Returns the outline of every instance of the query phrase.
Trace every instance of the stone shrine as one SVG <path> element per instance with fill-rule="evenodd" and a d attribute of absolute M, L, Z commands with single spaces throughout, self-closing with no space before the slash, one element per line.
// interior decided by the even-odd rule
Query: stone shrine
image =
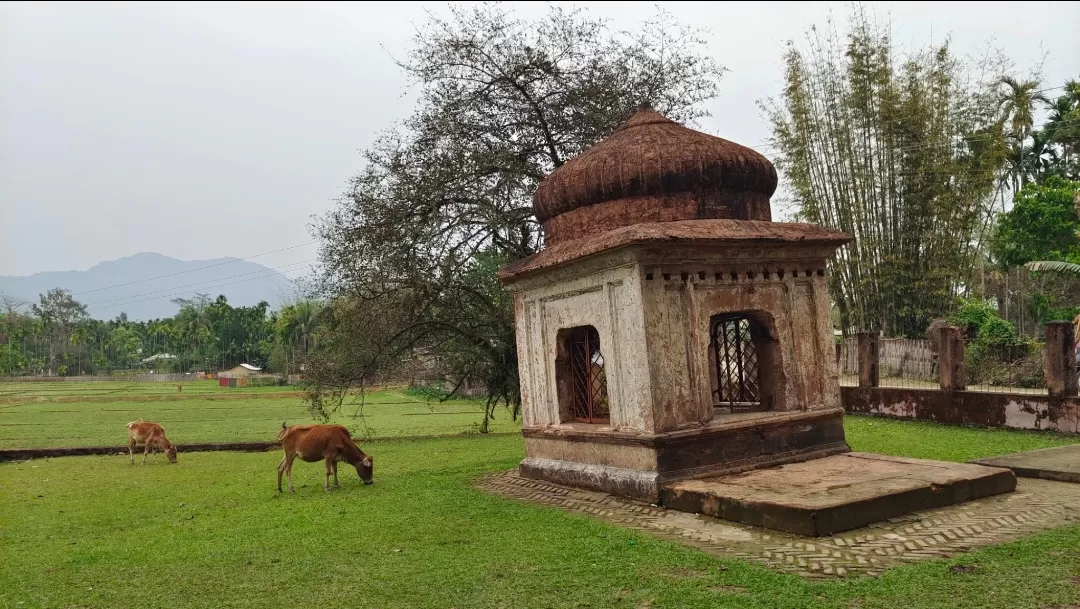
<path fill-rule="evenodd" d="M 845 440 L 829 310 L 827 259 L 851 238 L 816 225 L 772 222 L 770 199 L 778 184 L 773 163 L 752 149 L 677 124 L 645 106 L 605 140 L 553 171 L 539 185 L 532 204 L 546 236 L 544 249 L 503 269 L 499 277 L 514 295 L 525 452 L 520 475 L 770 526 L 758 513 L 745 513 L 755 499 L 734 493 L 713 497 L 709 488 L 732 488 L 733 473 L 823 458 L 831 487 L 842 486 L 846 468 L 855 468 L 875 489 L 875 466 L 893 479 L 909 470 L 884 457 L 857 463 Z M 973 477 L 995 481 L 951 493 L 957 497 L 1011 491 L 1000 469 L 984 468 Z M 763 483 L 773 495 L 785 483 L 775 476 Z M 932 485 L 921 474 L 911 486 L 918 491 Z M 814 465 L 791 475 L 814 477 Z M 841 512 L 831 517 L 847 527 L 848 517 Z M 710 479 L 729 476 L 711 487 Z"/>

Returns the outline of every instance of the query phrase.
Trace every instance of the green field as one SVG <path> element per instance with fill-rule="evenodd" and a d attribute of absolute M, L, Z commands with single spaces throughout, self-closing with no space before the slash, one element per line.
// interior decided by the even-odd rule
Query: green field
<path fill-rule="evenodd" d="M 0 464 L 0 609 L 37 607 L 164 608 L 378 607 L 407 608 L 624 607 L 630 609 L 679 607 L 887 609 L 959 608 L 1041 609 L 1076 607 L 1080 572 L 1080 526 L 1068 526 L 951 559 L 895 568 L 878 578 L 817 583 L 734 560 L 723 559 L 578 515 L 490 496 L 471 488 L 477 476 L 513 467 L 522 457 L 522 439 L 516 435 L 471 435 L 425 440 L 378 440 L 362 445 L 375 459 L 375 484 L 364 488 L 354 475 L 342 475 L 342 489 L 323 493 L 321 464 L 298 463 L 294 471 L 297 494 L 278 496 L 274 483 L 279 451 L 260 453 L 188 452 L 174 465 L 131 466 L 125 456 L 69 457 Z M 239 390 L 199 384 L 202 394 L 180 399 L 146 391 L 154 387 L 109 387 L 116 399 L 59 392 L 79 387 L 36 387 L 37 396 L 0 402 L 0 447 L 123 444 L 124 423 L 138 417 L 162 421 L 175 443 L 273 439 L 282 422 L 310 420 L 299 397 L 254 395 L 231 399 Z M 846 417 L 847 439 L 855 450 L 955 461 L 1077 442 L 1080 437 Z M 480 420 L 480 405 L 465 400 L 431 404 L 398 390 L 370 394 L 359 418 L 352 405 L 338 418 L 361 436 L 468 434 Z M 519 429 L 500 408 L 494 431 Z M 957 575 L 948 568 L 957 563 L 977 565 L 977 572 Z"/>
<path fill-rule="evenodd" d="M 141 418 L 162 424 L 172 442 L 179 444 L 213 442 L 274 441 L 283 421 L 293 424 L 313 421 L 300 397 L 274 394 L 268 391 L 252 395 L 242 388 L 231 389 L 203 384 L 190 396 L 171 394 L 162 396 L 151 393 L 161 383 L 141 383 L 135 388 L 118 388 L 111 398 L 92 393 L 79 400 L 73 395 L 42 395 L 53 389 L 39 389 L 36 397 L 0 404 L 0 449 L 11 448 L 104 446 L 124 446 L 127 441 L 126 423 Z M 456 400 L 441 402 L 408 395 L 401 391 L 381 391 L 365 395 L 362 408 L 356 396 L 351 396 L 332 420 L 348 427 L 357 438 L 445 435 L 477 432 L 483 418 L 483 405 L 474 401 Z M 491 432 L 512 431 L 520 429 L 520 421 L 513 421 L 507 409 L 497 408 Z"/>
<path fill-rule="evenodd" d="M 320 464 L 299 464 L 294 473 L 298 493 L 279 497 L 274 488 L 278 453 L 189 453 L 176 465 L 130 466 L 124 457 L 70 457 L 0 465 L 0 607 L 203 608 L 346 607 L 355 608 L 680 607 L 888 609 L 959 608 L 1041 609 L 1072 606 L 1079 601 L 1074 578 L 1080 574 L 1080 526 L 1069 526 L 953 559 L 894 568 L 875 580 L 812 582 L 737 561 L 724 560 L 592 519 L 485 495 L 470 486 L 483 473 L 513 467 L 523 454 L 519 436 L 373 442 L 368 448 L 375 458 L 375 484 L 364 488 L 355 477 L 342 477 L 342 489 L 323 493 Z M 1038 436 L 956 429 L 854 418 L 849 425 L 854 449 L 925 457 L 939 452 L 932 444 L 943 438 L 965 447 L 954 455 L 989 454 L 1002 448 L 1039 446 Z M 957 563 L 978 565 L 978 572 L 957 576 L 947 567 Z"/>

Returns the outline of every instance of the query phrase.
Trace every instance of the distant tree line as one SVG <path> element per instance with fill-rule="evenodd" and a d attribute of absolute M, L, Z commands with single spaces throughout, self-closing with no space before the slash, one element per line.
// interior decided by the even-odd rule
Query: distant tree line
<path fill-rule="evenodd" d="M 179 310 L 174 317 L 144 321 L 132 321 L 123 313 L 111 320 L 92 319 L 87 313 L 86 306 L 76 300 L 69 291 L 57 288 L 41 295 L 35 304 L 0 294 L 0 375 L 38 375 L 49 376 L 106 375 L 124 371 L 151 371 L 160 373 L 214 371 L 247 363 L 280 373 L 297 373 L 322 338 L 322 305 L 315 300 L 301 300 L 273 312 L 265 301 L 253 306 L 233 307 L 222 294 L 215 299 L 202 293 L 191 299 L 176 299 Z"/>

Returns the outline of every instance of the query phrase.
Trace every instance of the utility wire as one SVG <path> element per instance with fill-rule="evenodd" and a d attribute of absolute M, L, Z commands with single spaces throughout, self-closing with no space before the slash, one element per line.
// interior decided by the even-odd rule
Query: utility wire
<path fill-rule="evenodd" d="M 317 259 L 310 259 L 273 267 L 266 267 L 258 270 L 226 277 L 221 277 L 179 286 L 174 286 L 162 289 L 144 293 L 131 295 L 86 304 L 87 307 L 95 307 L 123 300 L 142 297 L 180 289 L 190 287 L 261 273 L 268 271 L 280 270 L 285 268 L 317 261 Z"/>
<path fill-rule="evenodd" d="M 124 303 L 97 307 L 95 310 L 108 309 L 157 300 L 164 298 L 171 298 L 189 294 L 195 294 L 200 292 L 200 290 L 188 290 L 190 291 L 179 292 L 162 296 L 148 298 L 146 299 Z M 268 278 L 273 275 L 267 275 L 260 277 L 255 277 L 251 278 L 209 287 L 210 289 L 214 289 L 260 279 Z"/>
<path fill-rule="evenodd" d="M 234 263 L 294 249 L 310 245 L 317 242 L 315 241 L 308 242 L 250 256 L 227 261 L 193 269 L 168 274 L 129 282 L 125 283 L 102 287 L 73 294 L 75 296 L 141 283 L 207 269 Z"/>

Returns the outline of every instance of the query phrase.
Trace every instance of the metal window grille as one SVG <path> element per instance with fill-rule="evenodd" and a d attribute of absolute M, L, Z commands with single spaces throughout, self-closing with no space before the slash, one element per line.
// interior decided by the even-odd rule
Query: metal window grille
<path fill-rule="evenodd" d="M 761 410 L 763 406 L 761 398 L 758 356 L 752 337 L 750 321 L 746 317 L 730 316 L 713 318 L 710 334 L 715 357 L 715 365 L 716 387 L 714 391 L 714 406 L 730 408 L 732 412 Z"/>
<path fill-rule="evenodd" d="M 600 351 L 600 341 L 597 331 L 591 327 L 575 329 L 571 336 L 571 368 L 573 380 L 573 412 L 575 421 L 590 423 L 609 423 L 610 414 L 603 356 Z"/>

